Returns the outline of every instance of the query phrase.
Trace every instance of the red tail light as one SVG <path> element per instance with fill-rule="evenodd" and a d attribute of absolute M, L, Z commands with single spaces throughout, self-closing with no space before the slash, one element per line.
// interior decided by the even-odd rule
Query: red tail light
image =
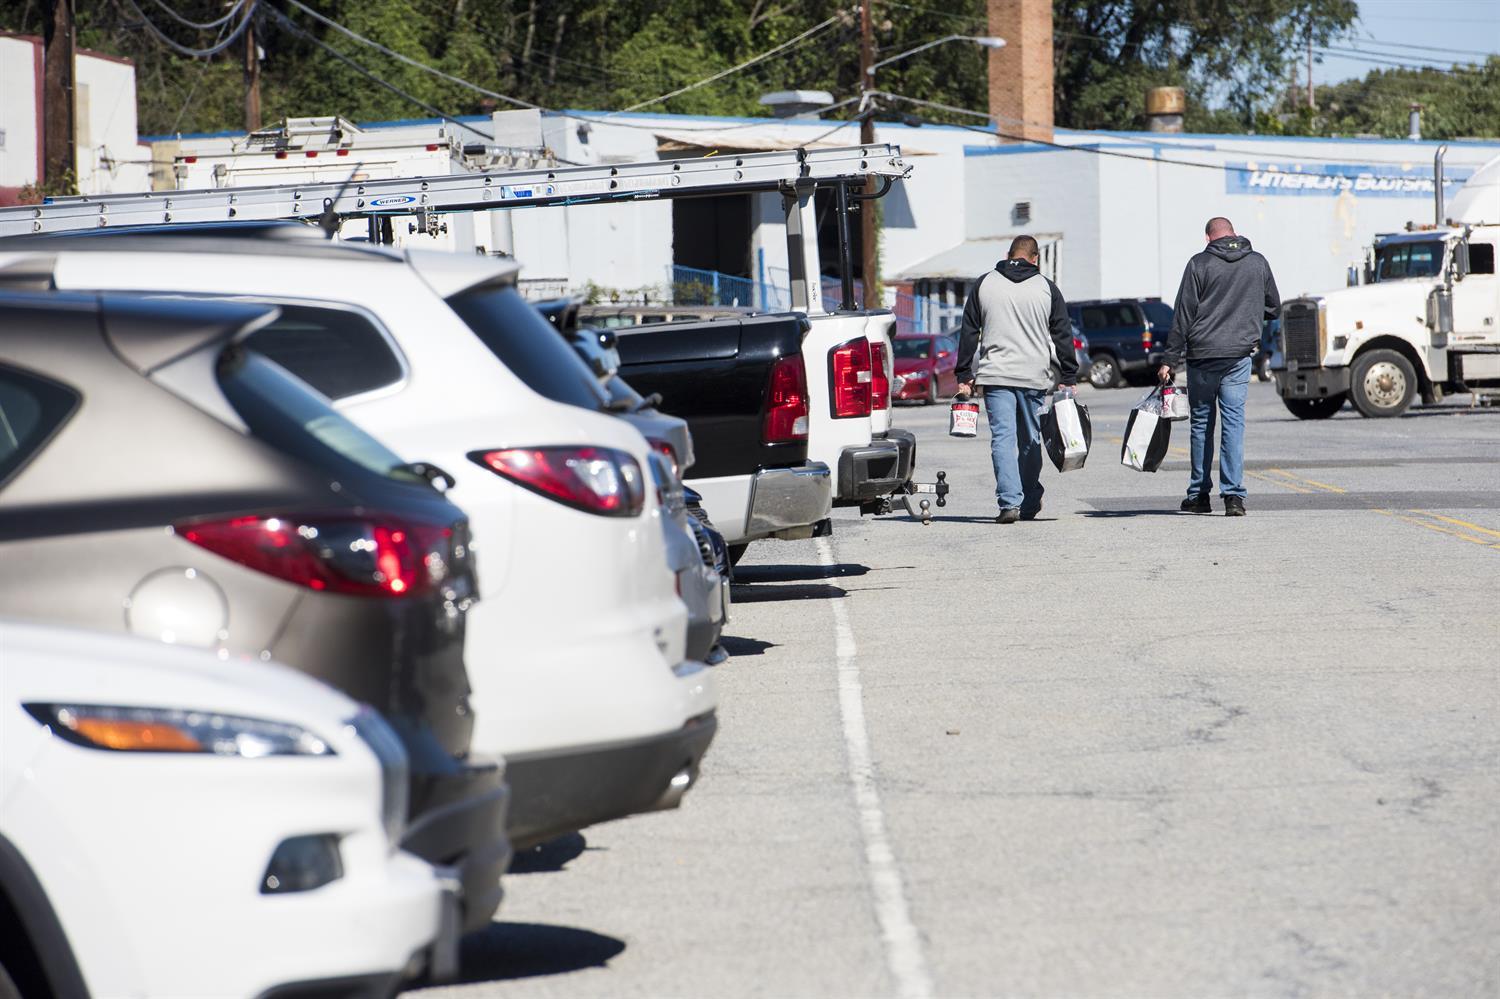
<path fill-rule="evenodd" d="M 834 418 L 868 417 L 872 409 L 871 397 L 872 361 L 869 340 L 861 337 L 833 348 L 829 353 L 832 410 Z"/>
<path fill-rule="evenodd" d="M 1142 330 L 1141 340 L 1143 348 L 1150 349 L 1153 343 L 1153 336 L 1149 327 Z"/>
<path fill-rule="evenodd" d="M 763 442 L 768 444 L 794 442 L 808 439 L 809 407 L 805 367 L 801 355 L 789 355 L 778 359 L 773 365 L 769 380 L 766 409 L 763 425 Z"/>
<path fill-rule="evenodd" d="M 1082 339 L 1075 336 L 1073 339 L 1073 347 L 1075 351 L 1080 351 L 1084 349 L 1084 345 Z"/>
<path fill-rule="evenodd" d="M 662 456 L 667 463 L 674 477 L 680 478 L 681 474 L 680 467 L 676 453 L 670 442 L 658 439 L 648 439 L 651 448 Z"/>
<path fill-rule="evenodd" d="M 556 446 L 536 448 L 519 448 L 469 453 L 469 458 L 519 485 L 570 507 L 598 515 L 632 517 L 640 514 L 644 506 L 645 489 L 641 467 L 630 453 L 609 448 Z"/>
<path fill-rule="evenodd" d="M 454 533 L 449 527 L 405 521 L 377 514 L 361 516 L 336 514 L 325 516 L 246 516 L 229 519 L 186 522 L 173 527 L 187 541 L 244 566 L 317 591 L 366 596 L 402 597 L 429 591 L 449 576 Z"/>
<path fill-rule="evenodd" d="M 884 344 L 876 343 L 871 345 L 872 355 L 871 402 L 872 410 L 884 410 L 890 407 L 890 382 L 887 372 L 886 364 L 887 350 Z"/>

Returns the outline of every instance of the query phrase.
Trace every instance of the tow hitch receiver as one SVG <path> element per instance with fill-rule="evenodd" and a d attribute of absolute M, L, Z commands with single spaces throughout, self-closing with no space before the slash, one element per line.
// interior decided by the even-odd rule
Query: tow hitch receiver
<path fill-rule="evenodd" d="M 916 498 L 931 495 L 936 496 L 936 506 L 946 507 L 946 498 L 950 488 L 946 480 L 946 471 L 937 471 L 936 476 L 937 482 L 923 483 L 909 480 L 890 496 L 881 497 L 861 506 L 861 513 L 870 513 L 880 515 L 891 513 L 895 508 L 895 501 L 899 501 L 910 516 L 921 519 L 924 526 L 929 526 L 932 520 L 931 504 L 927 498 Z"/>

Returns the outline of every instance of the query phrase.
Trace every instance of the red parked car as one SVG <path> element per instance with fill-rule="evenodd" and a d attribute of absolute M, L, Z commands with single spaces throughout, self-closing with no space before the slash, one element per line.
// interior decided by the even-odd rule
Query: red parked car
<path fill-rule="evenodd" d="M 894 401 L 915 401 L 927 405 L 957 393 L 957 382 L 955 374 L 957 347 L 956 337 L 948 335 L 913 334 L 898 336 L 893 340 L 895 384 L 892 395 Z"/>

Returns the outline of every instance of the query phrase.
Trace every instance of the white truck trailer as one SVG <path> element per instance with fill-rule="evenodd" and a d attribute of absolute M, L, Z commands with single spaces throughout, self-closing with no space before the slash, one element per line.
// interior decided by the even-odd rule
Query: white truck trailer
<path fill-rule="evenodd" d="M 1496 272 L 1496 251 L 1500 238 L 1500 198 L 1494 195 L 1500 175 L 1500 157 L 1480 169 L 1454 198 L 1454 220 L 1442 209 L 1441 147 L 1435 164 L 1437 199 L 1434 224 L 1378 237 L 1347 289 L 1286 300 L 1281 311 L 1283 367 L 1274 372 L 1278 390 L 1288 410 L 1303 420 L 1332 417 L 1348 400 L 1363 417 L 1400 416 L 1417 400 L 1433 405 L 1449 393 L 1500 391 L 1500 278 Z"/>

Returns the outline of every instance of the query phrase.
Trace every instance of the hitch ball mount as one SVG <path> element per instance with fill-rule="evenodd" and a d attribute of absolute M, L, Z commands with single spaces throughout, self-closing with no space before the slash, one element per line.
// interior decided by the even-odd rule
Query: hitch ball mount
<path fill-rule="evenodd" d="M 950 488 L 946 480 L 946 471 L 937 471 L 936 476 L 937 482 L 927 483 L 908 481 L 889 496 L 881 497 L 868 506 L 874 509 L 862 509 L 862 512 L 869 512 L 879 515 L 891 513 L 895 510 L 895 503 L 899 502 L 910 516 L 921 520 L 924 526 L 930 526 L 932 519 L 931 505 L 926 496 L 935 496 L 937 507 L 944 507 Z"/>

